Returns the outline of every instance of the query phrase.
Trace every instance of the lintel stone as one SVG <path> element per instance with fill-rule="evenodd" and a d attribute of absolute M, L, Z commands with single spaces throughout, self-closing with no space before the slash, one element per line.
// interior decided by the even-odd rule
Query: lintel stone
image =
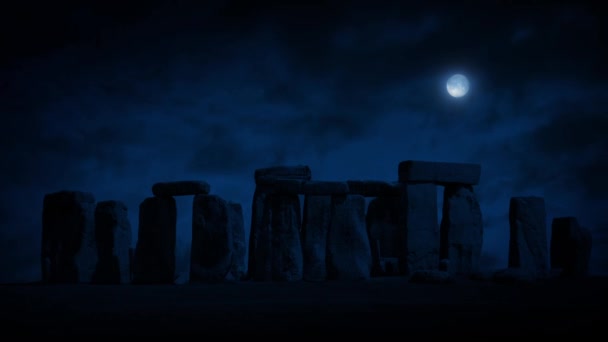
<path fill-rule="evenodd" d="M 426 161 L 407 160 L 399 163 L 398 172 L 400 182 L 427 182 L 441 185 L 454 184 L 475 185 L 479 183 L 481 172 L 481 168 L 480 164 L 464 163 L 434 162 Z"/>

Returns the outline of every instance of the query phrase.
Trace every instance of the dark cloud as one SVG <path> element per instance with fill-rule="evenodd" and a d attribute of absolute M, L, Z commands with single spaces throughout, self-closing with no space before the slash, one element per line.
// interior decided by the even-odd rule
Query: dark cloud
<path fill-rule="evenodd" d="M 261 162 L 266 162 L 264 156 L 260 156 L 254 149 L 248 149 L 246 142 L 238 138 L 233 127 L 225 126 L 213 125 L 205 128 L 198 137 L 196 142 L 193 144 L 196 148 L 191 161 L 188 165 L 188 169 L 193 171 L 200 172 L 207 174 L 230 174 L 239 173 L 243 170 L 252 168 L 252 165 Z"/>
<path fill-rule="evenodd" d="M 539 127 L 535 131 L 531 132 L 525 142 L 528 147 L 528 156 L 522 160 L 520 165 L 522 178 L 519 182 L 535 182 L 541 184 L 548 184 L 560 182 L 554 185 L 561 189 L 579 186 L 588 200 L 603 199 L 608 199 L 608 183 L 605 178 L 606 170 L 608 170 L 608 138 L 606 134 L 608 130 L 608 113 L 591 113 L 566 111 L 556 116 L 548 123 Z"/>

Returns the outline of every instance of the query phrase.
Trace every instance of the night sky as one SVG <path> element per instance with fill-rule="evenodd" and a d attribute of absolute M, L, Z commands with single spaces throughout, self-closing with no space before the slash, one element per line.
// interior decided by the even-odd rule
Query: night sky
<path fill-rule="evenodd" d="M 288 3 L 221 1 L 184 2 L 151 1 L 130 5 L 91 1 L 70 8 L 58 1 L 43 5 L 23 0 L 17 8 L 0 10 L 4 47 L 0 59 L 1 160 L 0 177 L 0 283 L 40 280 L 41 213 L 44 194 L 61 190 L 91 191 L 98 201 L 112 199 L 126 202 L 136 239 L 139 203 L 150 195 L 153 182 L 198 179 L 209 182 L 213 193 L 242 204 L 248 233 L 256 167 L 307 164 L 316 180 L 374 179 L 396 181 L 398 162 L 409 159 L 481 163 L 483 176 L 476 190 L 484 217 L 483 267 L 489 269 L 506 268 L 509 236 L 508 209 L 510 196 L 539 195 L 546 199 L 548 229 L 555 216 L 574 216 L 593 233 L 592 273 L 608 274 L 608 120 L 607 35 L 605 13 L 586 5 L 552 6 L 516 6 L 498 2 L 480 7 L 381 5 L 381 1 L 362 2 Z M 186 275 L 191 229 L 191 197 L 178 198 L 178 271 Z M 464 98 L 451 98 L 444 84 L 453 73 L 464 73 L 471 81 L 471 90 Z"/>

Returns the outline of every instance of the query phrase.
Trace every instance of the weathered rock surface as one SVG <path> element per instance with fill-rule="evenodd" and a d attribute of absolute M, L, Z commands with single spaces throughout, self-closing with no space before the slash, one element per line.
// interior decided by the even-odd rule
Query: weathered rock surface
<path fill-rule="evenodd" d="M 254 178 L 257 185 L 259 180 L 265 178 L 293 179 L 302 180 L 311 180 L 311 170 L 309 166 L 301 165 L 296 165 L 294 166 L 277 166 L 265 168 L 256 169 L 254 173 Z"/>
<path fill-rule="evenodd" d="M 399 268 L 398 263 L 399 257 L 403 255 L 405 248 L 405 233 L 404 229 L 400 229 L 399 213 L 400 209 L 400 198 L 396 196 L 390 197 L 378 197 L 371 200 L 368 206 L 366 217 L 366 223 L 368 235 L 370 240 L 372 257 L 372 276 L 386 276 L 399 274 Z"/>
<path fill-rule="evenodd" d="M 410 282 L 417 283 L 438 284 L 449 283 L 455 280 L 452 274 L 446 271 L 432 270 L 417 270 L 412 273 L 410 278 Z"/>
<path fill-rule="evenodd" d="M 285 179 L 265 177 L 260 177 L 257 182 L 256 190 L 268 194 L 291 195 L 296 195 L 302 193 L 303 189 L 304 180 L 292 179 Z"/>
<path fill-rule="evenodd" d="M 298 195 L 272 195 L 267 198 L 267 209 L 264 216 L 264 225 L 269 225 L 271 234 L 271 255 L 272 275 L 271 279 L 274 281 L 295 281 L 302 280 L 303 276 L 303 260 L 302 247 L 300 238 L 301 224 L 301 220 L 300 201 Z"/>
<path fill-rule="evenodd" d="M 447 271 L 458 274 L 471 274 L 479 271 L 479 265 L 483 240 L 483 223 L 481 209 L 476 197 L 471 186 L 463 185 L 447 185 L 444 189 L 442 217 L 440 228 L 441 243 L 440 246 L 440 258 L 449 260 L 449 267 Z"/>
<path fill-rule="evenodd" d="M 419 161 L 408 160 L 400 163 L 398 168 L 399 178 L 399 182 L 431 182 L 442 185 L 449 184 L 456 184 L 475 185 L 479 183 L 481 172 L 481 166 L 478 164 Z"/>
<path fill-rule="evenodd" d="M 233 248 L 231 269 L 227 277 L 227 280 L 242 280 L 246 275 L 247 267 L 245 261 L 247 242 L 244 226 L 244 221 L 243 212 L 241 204 L 228 201 L 229 206 L 230 230 L 232 233 Z"/>
<path fill-rule="evenodd" d="M 96 269 L 93 278 L 93 283 L 114 284 L 125 284 L 131 282 L 131 262 L 132 232 L 131 225 L 128 219 L 128 210 L 126 205 L 120 201 L 109 200 L 98 202 L 95 211 L 95 238 L 96 242 L 98 259 Z"/>
<path fill-rule="evenodd" d="M 76 283 L 81 282 L 86 283 L 91 282 L 97 261 L 97 255 L 95 243 L 95 224 L 94 220 L 95 200 L 93 194 L 87 192 L 73 191 L 61 191 L 45 195 L 43 202 L 42 225 L 42 245 L 41 256 L 42 278 L 43 282 L 60 283 Z"/>
<path fill-rule="evenodd" d="M 175 265 L 176 225 L 176 203 L 174 197 L 151 197 L 146 199 L 139 205 L 139 219 L 138 238 L 135 251 L 133 270 L 133 283 L 143 284 L 147 283 L 152 284 L 170 284 L 174 283 L 175 277 Z"/>
<path fill-rule="evenodd" d="M 552 234 L 550 244 L 550 254 L 551 268 L 557 270 L 561 270 L 561 276 L 568 277 L 583 277 L 588 275 L 592 244 L 592 239 L 591 232 L 587 229 L 580 226 L 576 217 L 559 217 L 552 220 Z"/>
<path fill-rule="evenodd" d="M 346 182 L 326 181 L 307 181 L 302 184 L 301 194 L 308 195 L 317 195 L 321 196 L 326 195 L 345 195 L 349 193 L 349 187 Z"/>
<path fill-rule="evenodd" d="M 308 181 L 296 179 L 286 179 L 265 177 L 261 177 L 258 179 L 257 190 L 269 194 L 292 195 L 296 195 L 300 194 L 305 195 L 344 195 L 349 193 L 348 183 L 344 182 L 324 181 Z"/>
<path fill-rule="evenodd" d="M 247 278 L 259 281 L 270 281 L 272 276 L 271 260 L 272 254 L 271 234 L 270 225 L 263 223 L 266 199 L 270 195 L 256 187 L 252 201 L 252 210 L 248 254 L 248 273 Z"/>
<path fill-rule="evenodd" d="M 196 195 L 193 200 L 192 235 L 190 272 L 190 282 L 219 282 L 225 280 L 231 269 L 233 257 L 233 235 L 231 230 L 234 211 L 230 210 L 228 202 L 216 195 Z"/>
<path fill-rule="evenodd" d="M 546 217 L 545 203 L 542 197 L 529 196 L 527 197 L 512 197 L 510 201 L 509 215 L 510 229 L 509 252 L 509 259 L 508 264 L 509 268 L 520 268 L 522 272 L 526 272 L 533 276 L 545 276 L 549 269 L 548 247 Z"/>
<path fill-rule="evenodd" d="M 347 183 L 351 194 L 355 194 L 360 195 L 367 197 L 398 196 L 403 188 L 399 183 L 395 182 L 391 182 L 368 180 L 348 180 Z"/>
<path fill-rule="evenodd" d="M 328 279 L 350 280 L 365 279 L 371 277 L 371 270 L 372 262 L 370 245 L 365 222 L 365 197 L 358 195 L 349 195 L 345 196 L 332 196 L 332 210 L 330 227 L 328 236 L 327 261 L 327 271 Z"/>
<path fill-rule="evenodd" d="M 302 238 L 303 254 L 303 279 L 307 281 L 321 281 L 326 280 L 327 276 L 326 261 L 327 239 L 331 221 L 331 196 L 321 196 L 309 195 L 305 197 L 304 204 L 302 230 L 301 234 Z"/>
<path fill-rule="evenodd" d="M 153 194 L 160 197 L 167 196 L 184 196 L 189 195 L 208 194 L 210 191 L 210 186 L 207 182 L 201 181 L 177 181 L 173 182 L 160 182 L 153 185 L 152 190 Z"/>
<path fill-rule="evenodd" d="M 400 273 L 405 274 L 411 274 L 418 270 L 436 270 L 439 266 L 439 255 L 440 239 L 439 226 L 437 218 L 437 196 L 435 184 L 423 183 L 421 184 L 408 184 L 404 186 L 404 191 L 401 197 L 400 210 L 400 220 L 404 226 L 405 232 L 405 246 L 404 253 L 400 259 Z"/>
<path fill-rule="evenodd" d="M 301 222 L 300 202 L 298 195 L 280 194 L 269 194 L 257 189 L 254 195 L 252 217 L 249 258 L 249 278 L 258 281 L 291 281 L 302 280 L 303 274 L 303 262 L 302 247 L 300 238 Z"/>

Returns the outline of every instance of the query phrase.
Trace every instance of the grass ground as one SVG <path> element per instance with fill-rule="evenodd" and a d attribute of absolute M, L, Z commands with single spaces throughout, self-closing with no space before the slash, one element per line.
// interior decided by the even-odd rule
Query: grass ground
<path fill-rule="evenodd" d="M 344 336 L 397 336 L 392 338 L 447 336 L 493 336 L 570 335 L 578 337 L 593 335 L 601 340 L 608 335 L 608 278 L 595 278 L 575 281 L 554 280 L 535 283 L 499 284 L 488 282 L 459 281 L 448 284 L 416 284 L 401 278 L 376 278 L 366 281 L 351 282 L 293 283 L 263 283 L 247 282 L 212 284 L 160 285 L 53 285 L 29 284 L 0 286 L 1 319 L 4 333 L 13 331 L 23 335 L 64 335 L 96 337 L 129 335 L 133 336 L 188 335 L 210 336 L 251 335 L 274 335 L 289 339 L 306 335 L 323 337 L 331 332 Z"/>

